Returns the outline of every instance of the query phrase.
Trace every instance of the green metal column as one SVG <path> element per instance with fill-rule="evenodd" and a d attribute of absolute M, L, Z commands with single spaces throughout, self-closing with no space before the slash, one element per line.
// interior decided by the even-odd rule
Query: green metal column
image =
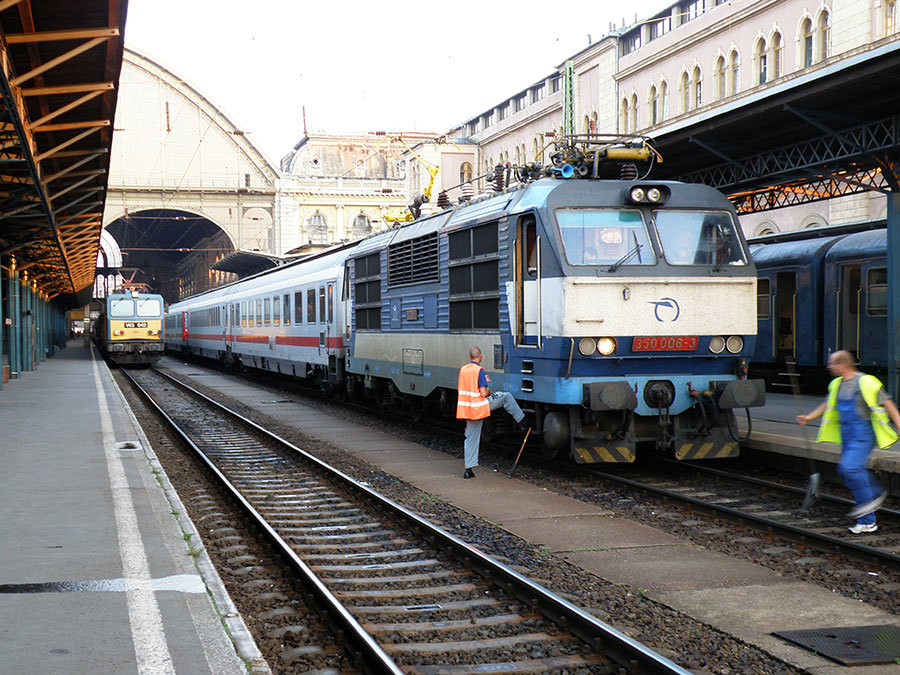
<path fill-rule="evenodd" d="M 22 370 L 27 371 L 34 370 L 33 347 L 33 295 L 31 289 L 31 283 L 25 279 L 22 290 L 23 309 L 22 314 Z"/>
<path fill-rule="evenodd" d="M 11 320 L 11 324 L 9 328 L 9 356 L 10 378 L 18 378 L 21 367 L 21 342 L 20 329 L 21 325 L 20 288 L 19 273 L 14 265 L 15 261 L 13 258 L 11 270 L 8 280 L 8 310 L 7 314 Z"/>

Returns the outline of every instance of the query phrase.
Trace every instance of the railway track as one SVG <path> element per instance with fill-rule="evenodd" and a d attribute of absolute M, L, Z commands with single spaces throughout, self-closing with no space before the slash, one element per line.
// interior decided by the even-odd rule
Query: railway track
<path fill-rule="evenodd" d="M 900 571 L 900 511 L 885 508 L 878 510 L 879 530 L 872 534 L 857 535 L 849 534 L 847 512 L 854 504 L 851 500 L 823 493 L 812 507 L 803 513 L 800 509 L 805 493 L 804 489 L 697 465 L 686 466 L 673 461 L 666 463 L 679 474 L 635 473 L 627 477 L 589 468 L 584 469 L 592 474 L 618 484 L 660 497 L 669 502 L 683 505 L 691 510 L 712 514 L 763 531 L 767 536 L 774 535 L 829 553 L 837 553 L 869 564 L 877 563 L 893 571 Z"/>
<path fill-rule="evenodd" d="M 687 675 L 687 671 L 499 562 L 283 440 L 174 379 L 152 370 L 128 374 L 135 387 L 196 453 L 301 579 L 306 589 L 326 611 L 354 666 L 364 672 L 391 673 L 613 672 L 676 673 Z"/>

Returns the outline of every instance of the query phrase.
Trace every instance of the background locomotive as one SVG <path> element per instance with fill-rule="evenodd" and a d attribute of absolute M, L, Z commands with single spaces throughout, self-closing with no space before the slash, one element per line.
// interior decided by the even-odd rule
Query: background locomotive
<path fill-rule="evenodd" d="M 734 456 L 739 452 L 733 409 L 763 404 L 764 382 L 744 379 L 755 332 L 756 273 L 732 207 L 723 195 L 706 186 L 641 180 L 579 180 L 577 176 L 598 175 L 599 156 L 646 159 L 646 147 L 610 146 L 579 154 L 576 165 L 558 162 L 551 178 L 531 178 L 522 170 L 519 184 L 317 256 L 222 287 L 172 305 L 166 319 L 167 347 L 319 381 L 352 396 L 366 396 L 382 406 L 404 406 L 416 417 L 428 411 L 454 415 L 457 373 L 473 344 L 481 347 L 494 390 L 510 390 L 529 414 L 546 455 L 568 454 L 578 462 L 631 462 L 638 442 L 649 442 L 681 459 Z M 496 413 L 485 433 L 500 432 L 508 421 Z"/>
<path fill-rule="evenodd" d="M 100 300 L 101 306 L 99 315 L 92 327 L 94 341 L 103 356 L 109 361 L 118 365 L 148 365 L 160 359 L 164 352 L 162 329 L 164 306 L 162 296 L 137 290 L 123 290 L 111 294 Z"/>

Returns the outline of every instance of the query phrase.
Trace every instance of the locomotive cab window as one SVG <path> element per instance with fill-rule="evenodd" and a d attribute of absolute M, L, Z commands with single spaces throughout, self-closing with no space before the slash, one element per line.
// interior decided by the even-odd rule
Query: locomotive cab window
<path fill-rule="evenodd" d="M 640 211 L 630 210 L 565 209 L 556 211 L 556 216 L 567 262 L 572 265 L 652 265 L 656 263 L 656 256 L 651 246 L 648 231 Z"/>
<path fill-rule="evenodd" d="M 121 299 L 114 298 L 109 301 L 109 308 L 108 313 L 110 317 L 131 317 L 134 313 L 134 302 L 131 298 Z"/>
<path fill-rule="evenodd" d="M 159 315 L 161 312 L 161 305 L 159 300 L 155 298 L 140 298 L 136 300 L 137 316 L 142 317 L 151 317 Z"/>
<path fill-rule="evenodd" d="M 716 267 L 742 265 L 747 265 L 747 256 L 737 231 L 737 227 L 731 215 L 726 212 L 698 212 L 692 211 L 660 210 L 653 213 L 665 259 L 670 265 L 712 265 Z"/>
<path fill-rule="evenodd" d="M 866 294 L 867 312 L 868 316 L 887 316 L 887 268 L 869 268 L 867 275 L 867 290 Z"/>

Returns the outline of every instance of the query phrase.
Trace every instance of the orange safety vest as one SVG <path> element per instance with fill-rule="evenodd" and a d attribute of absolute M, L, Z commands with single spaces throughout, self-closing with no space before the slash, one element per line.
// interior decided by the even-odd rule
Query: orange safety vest
<path fill-rule="evenodd" d="M 481 395 L 478 383 L 481 366 L 474 363 L 468 363 L 460 369 L 458 381 L 458 401 L 456 419 L 467 419 L 476 420 L 489 417 L 491 413 L 489 403 L 485 397 Z"/>

